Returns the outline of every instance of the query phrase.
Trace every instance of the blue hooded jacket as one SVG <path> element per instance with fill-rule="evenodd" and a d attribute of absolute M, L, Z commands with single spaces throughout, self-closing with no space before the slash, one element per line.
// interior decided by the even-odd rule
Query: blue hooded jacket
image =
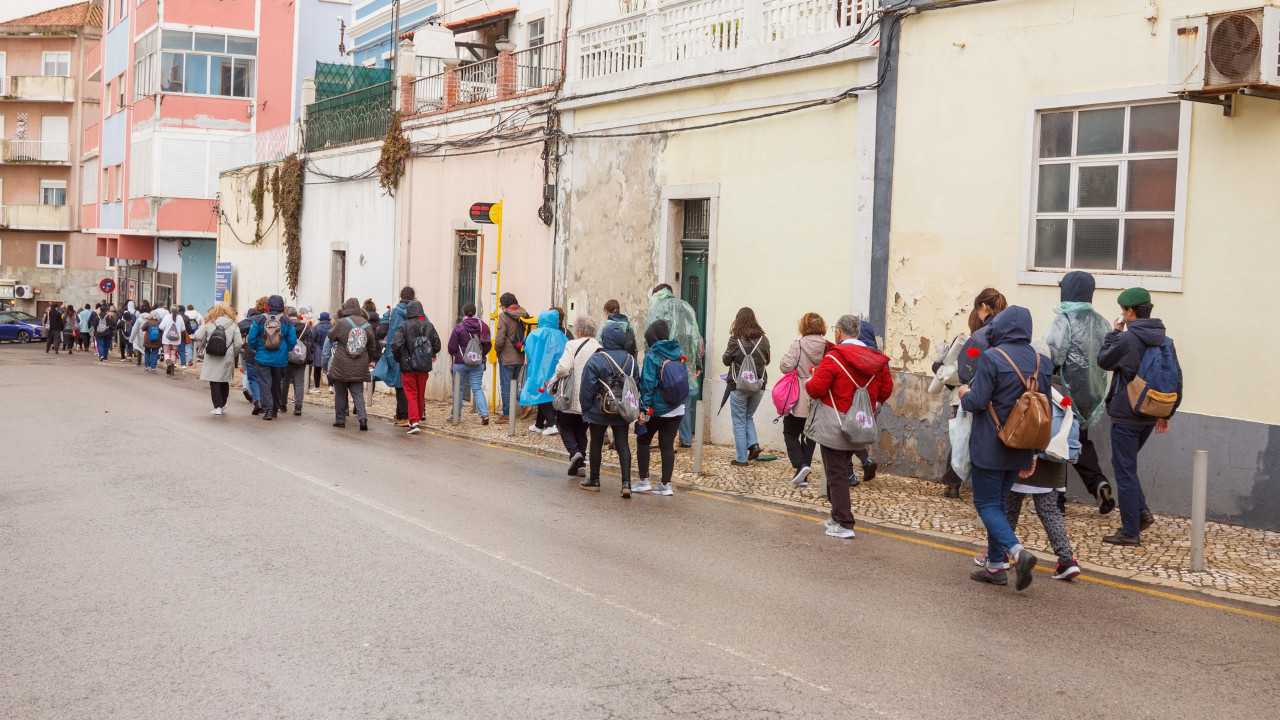
<path fill-rule="evenodd" d="M 601 339 L 602 349 L 593 354 L 585 364 L 579 386 L 579 397 L 583 412 L 582 417 L 586 423 L 605 425 L 628 425 L 618 415 L 606 415 L 600 408 L 599 396 L 603 393 L 603 382 L 611 377 L 614 372 L 613 362 L 638 382 L 639 370 L 636 359 L 626 352 L 626 334 L 621 324 L 611 324 L 606 327 Z"/>
<path fill-rule="evenodd" d="M 283 368 L 288 366 L 288 356 L 290 351 L 297 343 L 297 330 L 284 314 L 284 301 L 280 295 L 271 295 L 268 300 L 267 313 L 256 316 L 246 342 L 254 349 L 254 363 L 261 366 Z M 263 342 L 264 326 L 268 316 L 273 314 L 280 315 L 281 327 L 281 343 L 277 349 L 266 349 Z"/>
<path fill-rule="evenodd" d="M 1025 470 L 1031 467 L 1035 451 L 1009 448 L 999 439 L 996 425 L 988 408 L 989 403 L 1003 424 L 1025 388 L 1014 368 L 996 349 L 1003 350 L 1028 380 L 1036 373 L 1036 367 L 1039 360 L 1038 391 L 1047 395 L 1051 392 L 1051 362 L 1031 348 L 1032 320 L 1028 309 L 1018 306 L 1010 306 L 987 323 L 990 348 L 979 356 L 970 391 L 961 400 L 962 407 L 974 416 L 970 440 L 970 453 L 974 466 L 996 471 Z"/>
<path fill-rule="evenodd" d="M 681 347 L 677 341 L 669 339 L 662 339 L 650 345 L 644 359 L 643 371 L 639 383 L 642 407 L 652 409 L 653 417 L 662 417 L 674 410 L 680 404 L 672 405 L 666 401 L 661 390 L 661 369 L 665 361 L 674 361 L 679 363 L 682 356 Z"/>
<path fill-rule="evenodd" d="M 559 328 L 559 312 L 555 310 L 545 310 L 538 315 L 538 326 L 525 339 L 526 374 L 525 381 L 519 396 L 519 405 L 530 406 L 552 402 L 553 396 L 543 390 L 545 385 L 554 376 L 557 363 L 564 351 L 567 342 L 563 333 Z"/>
<path fill-rule="evenodd" d="M 383 352 L 372 372 L 372 377 L 382 381 L 388 386 L 398 388 L 402 387 L 401 370 L 392 353 Z M 401 300 L 387 315 L 383 316 L 382 320 L 388 327 L 385 335 L 389 344 L 393 340 L 400 325 L 407 317 L 407 310 L 409 302 Z"/>

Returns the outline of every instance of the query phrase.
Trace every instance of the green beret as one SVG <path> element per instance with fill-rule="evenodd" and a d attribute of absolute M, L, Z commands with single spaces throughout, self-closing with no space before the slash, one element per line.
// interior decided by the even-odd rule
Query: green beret
<path fill-rule="evenodd" d="M 1123 308 L 1131 308 L 1151 303 L 1151 298 L 1150 293 L 1144 288 L 1140 287 L 1128 288 L 1120 294 L 1118 298 L 1118 304 Z"/>

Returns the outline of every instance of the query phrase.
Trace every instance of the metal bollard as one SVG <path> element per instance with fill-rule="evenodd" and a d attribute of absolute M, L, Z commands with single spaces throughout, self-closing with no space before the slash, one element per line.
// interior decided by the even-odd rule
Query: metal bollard
<path fill-rule="evenodd" d="M 1205 521 L 1207 501 L 1207 451 L 1199 450 L 1194 452 L 1192 487 L 1191 532 L 1191 570 L 1198 572 L 1203 570 L 1204 560 L 1205 532 Z"/>
<path fill-rule="evenodd" d="M 514 437 L 516 434 L 516 426 L 519 413 L 518 388 L 518 379 L 512 378 L 510 388 L 510 409 L 508 435 Z"/>
<path fill-rule="evenodd" d="M 455 372 L 453 375 L 453 383 L 452 410 L 450 418 L 450 422 L 455 425 L 460 424 L 462 412 L 461 384 L 461 374 Z"/>
<path fill-rule="evenodd" d="M 701 474 L 703 470 L 703 445 L 704 427 L 707 420 L 707 402 L 698 402 L 697 407 L 694 425 L 693 450 L 693 457 L 692 464 L 694 473 Z"/>

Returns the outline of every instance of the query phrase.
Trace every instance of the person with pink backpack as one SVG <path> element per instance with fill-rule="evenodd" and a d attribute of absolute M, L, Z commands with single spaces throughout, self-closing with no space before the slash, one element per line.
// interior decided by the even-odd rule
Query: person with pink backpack
<path fill-rule="evenodd" d="M 814 367 L 820 364 L 829 344 L 825 337 L 827 326 L 820 314 L 810 312 L 801 317 L 798 324 L 799 338 L 793 342 L 780 362 L 779 369 L 784 375 L 773 388 L 774 404 L 783 423 L 783 433 L 787 451 L 794 473 L 792 486 L 807 487 L 816 444 L 803 435 L 812 399 L 803 390 L 803 385 L 811 376 Z"/>

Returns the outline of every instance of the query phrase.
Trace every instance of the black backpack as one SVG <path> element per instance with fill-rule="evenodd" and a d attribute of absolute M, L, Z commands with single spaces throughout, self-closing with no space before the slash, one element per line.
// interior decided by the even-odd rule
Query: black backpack
<path fill-rule="evenodd" d="M 205 343 L 205 354 L 217 357 L 225 357 L 228 349 L 228 343 L 225 328 L 221 326 L 215 326 Z"/>

